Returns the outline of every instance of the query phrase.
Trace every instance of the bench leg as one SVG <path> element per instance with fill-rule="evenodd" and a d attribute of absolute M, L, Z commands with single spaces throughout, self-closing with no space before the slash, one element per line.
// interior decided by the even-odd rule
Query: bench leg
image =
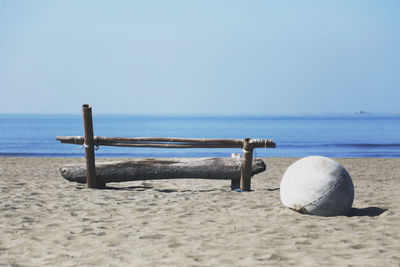
<path fill-rule="evenodd" d="M 250 138 L 246 138 L 244 141 L 243 146 L 243 159 L 241 171 L 240 188 L 241 190 L 246 191 L 250 191 L 251 189 L 251 174 L 252 166 L 253 152 L 253 148 L 250 142 L 251 140 Z"/>
<path fill-rule="evenodd" d="M 92 118 L 92 109 L 90 105 L 85 104 L 82 107 L 83 116 L 84 132 L 85 160 L 86 158 L 86 182 L 88 188 L 101 188 L 105 187 L 105 183 L 96 178 L 95 162 L 94 145 L 93 127 Z"/>

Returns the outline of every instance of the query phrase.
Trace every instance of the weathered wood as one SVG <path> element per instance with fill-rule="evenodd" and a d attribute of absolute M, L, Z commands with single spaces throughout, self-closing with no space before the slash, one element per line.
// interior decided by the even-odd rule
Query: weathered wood
<path fill-rule="evenodd" d="M 90 105 L 84 104 L 82 107 L 83 118 L 84 130 L 84 144 L 85 148 L 86 170 L 86 181 L 88 188 L 99 188 L 104 187 L 105 184 L 100 180 L 96 178 L 95 164 L 94 143 L 93 129 L 92 118 L 92 109 Z"/>
<path fill-rule="evenodd" d="M 253 147 L 251 143 L 251 138 L 246 138 L 243 145 L 243 161 L 241 170 L 240 189 L 244 191 L 250 191 L 251 189 L 251 179 L 253 152 Z"/>
<path fill-rule="evenodd" d="M 230 144 L 241 144 L 243 140 L 239 139 L 227 139 L 205 138 L 186 138 L 164 137 L 105 137 L 97 136 L 97 140 L 100 141 L 109 141 L 132 142 L 157 142 L 180 143 L 218 143 L 223 144 L 221 143 Z"/>
<path fill-rule="evenodd" d="M 109 146 L 130 147 L 143 147 L 164 148 L 238 148 L 242 147 L 242 145 L 234 144 L 211 144 L 189 143 L 136 143 L 116 142 L 108 141 L 106 142 L 98 141 L 97 140 L 96 145 Z"/>
<path fill-rule="evenodd" d="M 240 139 L 221 139 L 199 138 L 182 138 L 160 137 L 133 137 L 129 138 L 121 137 L 107 137 L 95 136 L 94 139 L 95 145 L 117 146 L 134 147 L 154 147 L 177 148 L 242 148 L 244 140 Z M 272 139 L 251 139 L 250 142 L 254 148 L 274 148 L 277 146 Z M 56 139 L 62 143 L 66 143 L 82 145 L 84 142 L 84 137 L 80 136 L 57 136 Z"/>
<path fill-rule="evenodd" d="M 142 180 L 165 179 L 193 178 L 212 179 L 224 179 L 239 180 L 241 177 L 241 167 L 242 163 L 241 159 L 233 158 L 170 158 L 162 159 L 148 158 L 146 159 L 134 159 L 127 161 L 108 162 L 102 163 L 96 163 L 96 177 L 106 183 Z M 85 183 L 85 164 L 72 164 L 60 168 L 62 176 L 67 180 L 81 183 Z M 251 175 L 265 171 L 266 167 L 265 163 L 261 159 L 257 159 L 252 162 Z"/>

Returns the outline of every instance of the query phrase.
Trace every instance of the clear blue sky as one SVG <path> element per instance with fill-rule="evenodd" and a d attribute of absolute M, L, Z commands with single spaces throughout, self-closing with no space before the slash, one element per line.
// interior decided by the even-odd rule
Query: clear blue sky
<path fill-rule="evenodd" d="M 362 110 L 373 112 L 400 113 L 400 1 L 234 1 L 230 0 L 176 1 L 41 1 L 1 0 L 0 5 L 0 113 L 80 113 L 82 103 L 93 104 L 95 113 L 161 114 L 169 113 L 186 114 L 238 114 L 354 112 Z"/>

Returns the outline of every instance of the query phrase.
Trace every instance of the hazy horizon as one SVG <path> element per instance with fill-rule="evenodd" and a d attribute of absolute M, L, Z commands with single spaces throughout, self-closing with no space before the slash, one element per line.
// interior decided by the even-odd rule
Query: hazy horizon
<path fill-rule="evenodd" d="M 400 112 L 366 112 L 368 111 L 359 112 L 361 111 L 351 112 L 303 112 L 261 113 L 100 113 L 93 110 L 93 115 L 98 116 L 163 116 L 180 116 L 184 117 L 188 116 L 199 117 L 206 116 L 217 117 L 262 117 L 260 116 L 282 117 L 313 116 L 324 116 L 328 117 L 341 116 L 363 116 L 367 117 L 370 116 L 374 117 L 385 116 L 400 116 Z M 29 113 L 0 113 L 0 116 L 20 116 L 29 115 L 36 116 L 34 115 L 43 116 L 80 116 L 83 114 L 80 112 L 62 113 L 39 113 L 31 112 Z"/>

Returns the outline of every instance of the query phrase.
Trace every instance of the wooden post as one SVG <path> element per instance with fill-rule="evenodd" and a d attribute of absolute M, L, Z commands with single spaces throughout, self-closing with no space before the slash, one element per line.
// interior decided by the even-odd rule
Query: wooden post
<path fill-rule="evenodd" d="M 250 191 L 251 189 L 251 177 L 252 165 L 253 151 L 253 147 L 251 143 L 251 138 L 245 138 L 243 144 L 243 159 L 241 171 L 240 188 L 241 190 L 246 191 Z"/>
<path fill-rule="evenodd" d="M 82 107 L 83 116 L 84 132 L 85 160 L 86 158 L 86 182 L 88 188 L 100 188 L 105 186 L 105 184 L 97 180 L 96 177 L 95 163 L 94 144 L 93 128 L 92 117 L 92 107 L 88 104 L 84 104 Z"/>

